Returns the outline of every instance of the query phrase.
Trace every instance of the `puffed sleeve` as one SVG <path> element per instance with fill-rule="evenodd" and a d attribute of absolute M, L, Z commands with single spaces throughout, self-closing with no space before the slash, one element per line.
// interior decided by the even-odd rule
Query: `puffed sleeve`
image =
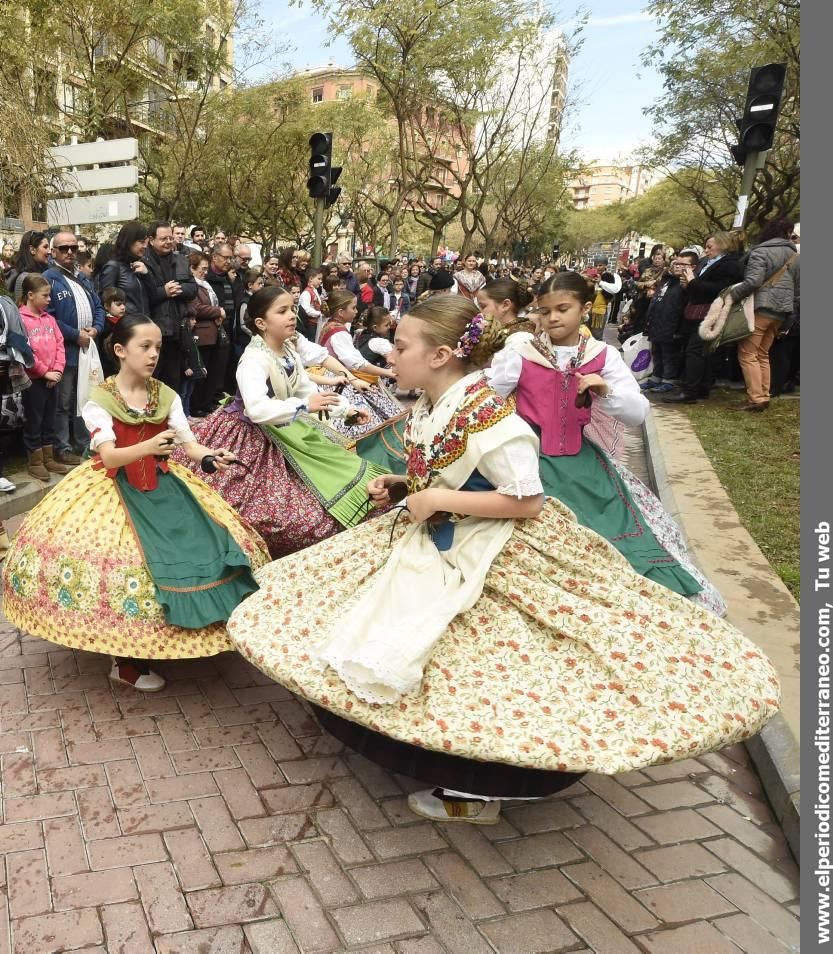
<path fill-rule="evenodd" d="M 177 395 L 174 399 L 168 418 L 168 424 L 169 428 L 175 431 L 175 443 L 179 444 L 191 442 L 195 442 L 196 439 L 190 427 L 180 398 Z"/>
<path fill-rule="evenodd" d="M 113 420 L 110 414 L 93 401 L 88 401 L 82 409 L 82 418 L 86 428 L 90 435 L 90 448 L 93 452 L 103 443 L 111 442 L 115 443 L 116 437 L 113 428 Z"/>
<path fill-rule="evenodd" d="M 302 335 L 298 335 L 295 344 L 296 351 L 305 367 L 309 367 L 315 365 L 322 365 L 330 356 L 329 352 L 322 346 L 311 341 Z"/>
<path fill-rule="evenodd" d="M 482 455 L 477 469 L 496 489 L 499 493 L 519 499 L 544 493 L 539 472 L 539 448 L 538 441 L 530 428 L 528 433 L 521 433 Z"/>
<path fill-rule="evenodd" d="M 241 360 L 236 373 L 236 379 L 244 403 L 246 415 L 253 423 L 281 425 L 290 423 L 299 411 L 306 403 L 306 397 L 315 391 L 315 387 L 303 370 L 301 386 L 296 392 L 297 396 L 281 400 L 270 397 L 268 391 L 268 370 L 257 362 Z"/>
<path fill-rule="evenodd" d="M 642 393 L 636 380 L 617 350 L 608 344 L 606 358 L 601 375 L 610 390 L 607 397 L 594 396 L 593 401 L 598 403 L 599 409 L 628 426 L 639 425 L 644 421 L 650 406 L 648 399 Z"/>
<path fill-rule="evenodd" d="M 522 367 L 522 356 L 513 349 L 505 348 L 493 356 L 491 366 L 485 370 L 486 377 L 491 387 L 504 398 L 513 393 L 517 387 L 520 378 Z"/>
<path fill-rule="evenodd" d="M 333 349 L 338 360 L 350 370 L 357 370 L 367 363 L 359 351 L 354 347 L 349 333 L 345 331 L 341 331 L 334 334 L 330 339 Z"/>

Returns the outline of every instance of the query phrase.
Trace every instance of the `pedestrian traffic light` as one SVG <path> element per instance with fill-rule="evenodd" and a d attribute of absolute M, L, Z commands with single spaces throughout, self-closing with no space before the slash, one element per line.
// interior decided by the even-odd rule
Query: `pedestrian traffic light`
<path fill-rule="evenodd" d="M 557 259 L 560 254 L 560 243 L 554 243 L 552 247 L 552 258 Z"/>
<path fill-rule="evenodd" d="M 646 249 L 646 243 L 642 241 L 639 245 L 638 254 L 638 259 L 643 259 L 645 255 Z"/>
<path fill-rule="evenodd" d="M 324 199 L 327 207 L 335 203 L 342 190 L 334 185 L 342 172 L 342 166 L 332 166 L 332 133 L 316 132 L 310 137 L 309 144 L 310 148 L 309 175 L 307 186 L 310 197 L 314 199 Z"/>
<path fill-rule="evenodd" d="M 732 156 L 738 165 L 743 166 L 748 155 L 768 150 L 773 143 L 778 113 L 784 88 L 786 73 L 786 63 L 771 63 L 751 70 L 743 116 L 736 121 L 739 132 L 739 140 L 737 145 L 731 147 Z"/>

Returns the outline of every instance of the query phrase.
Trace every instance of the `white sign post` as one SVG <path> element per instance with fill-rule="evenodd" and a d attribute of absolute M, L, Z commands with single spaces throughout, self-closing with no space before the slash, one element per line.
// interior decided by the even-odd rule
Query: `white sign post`
<path fill-rule="evenodd" d="M 138 184 L 138 168 L 135 162 L 138 156 L 138 141 L 134 138 L 121 139 L 56 146 L 49 150 L 56 176 L 53 188 L 53 197 L 47 201 L 47 222 L 53 226 L 70 224 L 74 226 L 126 221 L 138 217 L 138 195 L 124 189 L 134 189 Z"/>

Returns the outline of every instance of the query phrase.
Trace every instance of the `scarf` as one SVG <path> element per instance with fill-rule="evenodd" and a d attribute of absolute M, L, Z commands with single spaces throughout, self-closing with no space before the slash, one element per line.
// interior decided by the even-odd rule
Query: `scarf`
<path fill-rule="evenodd" d="M 175 391 L 155 378 L 150 378 L 147 383 L 147 402 L 143 411 L 138 411 L 128 406 L 117 387 L 116 376 L 111 376 L 90 392 L 89 400 L 99 406 L 115 419 L 127 424 L 135 425 L 141 423 L 160 424 L 167 421 L 174 401 L 177 395 Z"/>
<path fill-rule="evenodd" d="M 219 300 L 212 286 L 205 280 L 195 276 L 195 280 L 196 284 L 207 292 L 210 302 L 213 307 L 219 307 Z"/>

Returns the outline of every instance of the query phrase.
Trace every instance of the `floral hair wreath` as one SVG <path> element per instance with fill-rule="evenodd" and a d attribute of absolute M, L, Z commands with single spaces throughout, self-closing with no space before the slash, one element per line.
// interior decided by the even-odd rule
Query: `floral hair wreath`
<path fill-rule="evenodd" d="M 468 358 L 472 353 L 474 349 L 481 339 L 487 324 L 487 320 L 482 313 L 478 313 L 468 322 L 455 348 L 452 353 L 456 358 Z"/>

